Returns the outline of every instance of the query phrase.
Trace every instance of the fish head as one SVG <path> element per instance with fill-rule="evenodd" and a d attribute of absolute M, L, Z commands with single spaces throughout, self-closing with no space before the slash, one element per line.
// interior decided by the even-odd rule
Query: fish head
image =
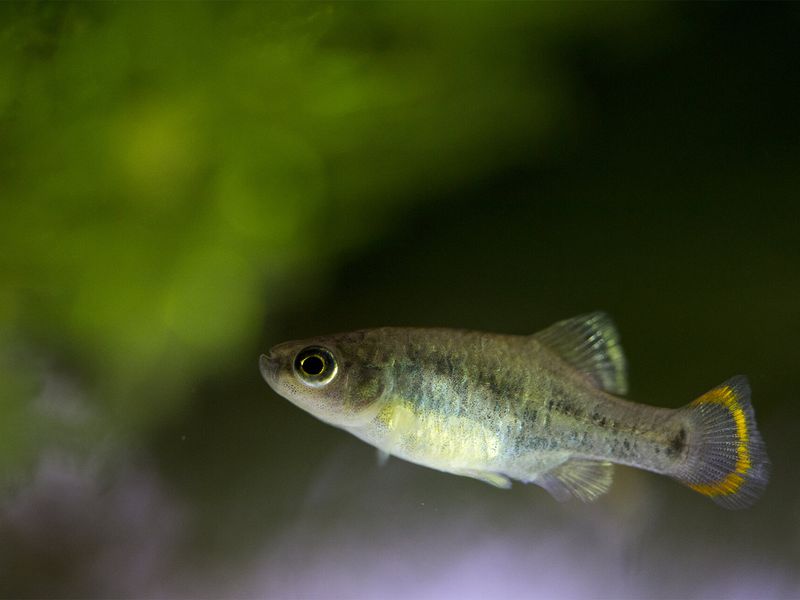
<path fill-rule="evenodd" d="M 266 354 L 261 355 L 259 365 L 262 376 L 273 390 L 299 407 L 326 422 L 341 427 L 352 427 L 366 424 L 379 412 L 387 387 L 389 362 L 376 356 L 366 334 L 352 333 L 283 343 L 275 346 Z"/>

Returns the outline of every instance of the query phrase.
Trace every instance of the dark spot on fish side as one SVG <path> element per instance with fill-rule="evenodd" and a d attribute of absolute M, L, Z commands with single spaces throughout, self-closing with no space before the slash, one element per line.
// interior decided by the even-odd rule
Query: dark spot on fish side
<path fill-rule="evenodd" d="M 591 417 L 593 423 L 602 427 L 606 426 L 607 421 L 605 416 L 598 412 L 594 412 Z"/>
<path fill-rule="evenodd" d="M 578 418 L 582 417 L 583 411 L 567 397 L 562 395 L 562 396 L 549 400 L 547 405 L 548 409 L 566 416 Z"/>
<path fill-rule="evenodd" d="M 415 364 L 420 362 L 421 357 L 421 353 L 419 347 L 413 344 L 408 347 L 407 352 L 407 356 L 410 362 Z"/>
<path fill-rule="evenodd" d="M 673 456 L 681 454 L 685 447 L 686 443 L 686 432 L 684 428 L 681 428 L 678 434 L 672 439 L 668 448 L 667 449 L 667 454 Z"/>
<path fill-rule="evenodd" d="M 486 376 L 479 377 L 479 385 L 488 388 L 492 395 L 496 398 L 505 395 L 501 386 L 494 375 L 490 375 Z"/>
<path fill-rule="evenodd" d="M 453 375 L 453 368 L 452 361 L 446 356 L 442 354 L 433 354 L 430 358 L 435 371 L 449 378 Z"/>
<path fill-rule="evenodd" d="M 516 378 L 510 377 L 503 378 L 503 374 L 492 370 L 483 370 L 473 375 L 474 380 L 478 387 L 488 391 L 491 396 L 498 400 L 515 402 L 522 398 L 525 392 L 523 383 Z"/>

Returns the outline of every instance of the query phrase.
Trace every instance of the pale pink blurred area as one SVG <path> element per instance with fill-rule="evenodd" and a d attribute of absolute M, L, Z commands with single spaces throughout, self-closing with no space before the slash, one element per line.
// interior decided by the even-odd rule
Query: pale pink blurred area
<path fill-rule="evenodd" d="M 685 556 L 661 557 L 634 542 L 626 542 L 582 520 L 556 527 L 536 517 L 537 507 L 532 502 L 530 518 L 498 528 L 473 514 L 427 519 L 422 524 L 410 515 L 406 527 L 345 531 L 306 524 L 289 527 L 282 536 L 272 541 L 241 586 L 228 591 L 232 597 L 265 598 L 422 598 L 426 599 L 449 598 L 727 598 L 735 599 L 796 598 L 800 592 L 795 573 L 762 564 L 758 557 L 724 548 L 672 549 Z"/>
<path fill-rule="evenodd" d="M 43 597 L 88 596 L 133 597 L 158 589 L 172 567 L 172 559 L 184 528 L 184 514 L 178 502 L 166 492 L 157 474 L 143 461 L 102 458 L 87 461 L 52 451 L 43 455 L 30 479 L 6 496 L 0 505 L 0 597 L 34 596 Z M 11 591 L 4 586 L 14 581 Z"/>
<path fill-rule="evenodd" d="M 271 535 L 244 565 L 193 580 L 190 575 L 166 592 L 180 597 L 358 599 L 526 598 L 567 599 L 641 598 L 732 599 L 792 599 L 800 595 L 800 581 L 792 566 L 764 552 L 763 541 L 739 548 L 730 541 L 747 538 L 734 531 L 711 533 L 681 520 L 677 511 L 684 503 L 680 493 L 663 498 L 634 470 L 620 470 L 617 489 L 595 504 L 556 503 L 541 488 L 519 485 L 507 492 L 440 473 L 415 472 L 416 467 L 392 460 L 384 469 L 370 465 L 369 449 L 359 444 L 341 443 L 314 469 L 305 495 L 298 497 L 293 517 Z M 709 503 L 709 520 L 721 525 L 734 522 L 736 513 L 722 511 Z M 696 499 L 686 490 L 687 500 Z"/>
<path fill-rule="evenodd" d="M 789 599 L 800 596 L 799 576 L 781 547 L 798 541 L 796 530 L 788 527 L 774 543 L 751 534 L 758 512 L 726 512 L 697 496 L 673 483 L 632 469 L 618 468 L 612 492 L 593 504 L 555 502 L 542 488 L 517 484 L 509 492 L 393 459 L 379 467 L 370 447 L 353 440 L 339 440 L 303 476 L 306 486 L 292 497 L 290 509 L 281 511 L 272 499 L 286 482 L 275 478 L 260 514 L 274 525 L 256 538 L 254 550 L 209 560 L 192 548 L 192 511 L 145 457 L 106 454 L 83 460 L 53 451 L 43 455 L 31 477 L 0 504 L 1 581 L 33 581 L 33 587 L 0 588 L 0 597 L 73 597 L 305 599 L 584 598 Z M 223 510 L 218 514 L 221 523 L 236 522 Z M 697 515 L 682 518 L 690 504 Z M 247 546 L 252 541 L 242 536 L 238 545 Z"/>

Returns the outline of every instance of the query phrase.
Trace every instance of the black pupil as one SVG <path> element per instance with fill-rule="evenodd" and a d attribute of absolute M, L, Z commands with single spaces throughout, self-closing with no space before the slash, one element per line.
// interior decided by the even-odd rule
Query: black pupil
<path fill-rule="evenodd" d="M 323 358 L 318 355 L 312 355 L 303 359 L 301 363 L 302 370 L 309 375 L 318 375 L 323 372 L 325 364 Z"/>

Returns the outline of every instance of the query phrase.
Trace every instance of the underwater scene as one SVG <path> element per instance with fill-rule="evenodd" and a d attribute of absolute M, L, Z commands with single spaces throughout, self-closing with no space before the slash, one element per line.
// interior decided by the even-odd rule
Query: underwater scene
<path fill-rule="evenodd" d="M 11 2 L 0 4 L 0 598 L 328 599 L 565 598 L 800 599 L 800 111 L 800 5 L 792 3 L 352 2 L 139 3 Z"/>

